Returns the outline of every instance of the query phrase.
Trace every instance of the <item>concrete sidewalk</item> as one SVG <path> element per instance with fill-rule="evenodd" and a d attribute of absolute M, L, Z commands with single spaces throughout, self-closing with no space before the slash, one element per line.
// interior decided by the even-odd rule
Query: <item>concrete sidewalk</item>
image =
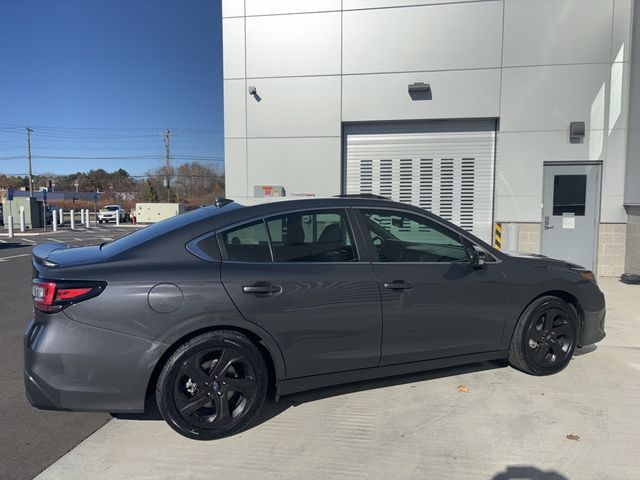
<path fill-rule="evenodd" d="M 201 442 L 184 439 L 159 420 L 112 420 L 36 478 L 41 479 L 210 479 L 222 475 L 232 478 L 317 479 L 339 478 L 396 479 L 627 479 L 640 479 L 640 286 L 625 285 L 612 278 L 600 280 L 608 299 L 607 338 L 597 347 L 580 350 L 568 368 L 556 376 L 535 378 L 497 364 L 483 364 L 336 388 L 284 398 L 279 406 L 272 405 L 263 422 L 238 436 L 211 442 Z M 469 387 L 468 393 L 457 392 L 460 384 Z"/>

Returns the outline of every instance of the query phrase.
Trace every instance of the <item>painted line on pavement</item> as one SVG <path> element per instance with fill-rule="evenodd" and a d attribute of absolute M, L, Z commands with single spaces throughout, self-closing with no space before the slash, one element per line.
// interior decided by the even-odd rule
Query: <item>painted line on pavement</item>
<path fill-rule="evenodd" d="M 32 255 L 29 253 L 25 253 L 27 254 L 21 254 L 10 256 L 4 257 L 0 257 L 0 262 L 6 261 L 10 259 L 27 256 L 28 256 Z"/>

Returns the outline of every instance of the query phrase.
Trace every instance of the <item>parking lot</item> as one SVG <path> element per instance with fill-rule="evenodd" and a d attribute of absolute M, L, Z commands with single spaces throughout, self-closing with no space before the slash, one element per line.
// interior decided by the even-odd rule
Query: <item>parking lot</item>
<path fill-rule="evenodd" d="M 0 337 L 0 385 L 0 410 L 2 414 L 2 424 L 0 428 L 0 479 L 30 479 L 108 421 L 111 417 L 107 414 L 86 414 L 40 411 L 32 408 L 25 399 L 22 378 L 22 338 L 24 330 L 32 314 L 32 305 L 30 300 L 31 248 L 38 244 L 52 242 L 79 245 L 104 242 L 132 231 L 136 227 L 126 226 L 105 225 L 100 227 L 80 228 L 73 231 L 63 227 L 57 232 L 17 234 L 12 240 L 4 234 L 0 234 L 0 326 L 2 330 Z"/>
<path fill-rule="evenodd" d="M 277 404 L 272 403 L 253 428 L 231 438 L 201 443 L 181 437 L 155 416 L 112 419 L 109 415 L 38 411 L 29 406 L 22 389 L 22 332 L 30 316 L 30 249 L 35 244 L 53 241 L 73 244 L 99 243 L 131 231 L 131 227 L 110 225 L 79 231 L 17 237 L 18 246 L 0 243 L 0 302 L 2 306 L 0 348 L 2 363 L 0 409 L 3 413 L 0 442 L 0 479 L 31 478 L 41 472 L 38 479 L 213 478 L 223 475 L 235 478 L 320 479 L 334 478 L 435 479 L 640 479 L 640 431 L 640 286 L 625 285 L 610 277 L 599 280 L 608 300 L 607 338 L 596 347 L 580 349 L 567 369 L 555 376 L 533 378 L 499 363 L 486 363 L 315 391 L 284 398 Z"/>

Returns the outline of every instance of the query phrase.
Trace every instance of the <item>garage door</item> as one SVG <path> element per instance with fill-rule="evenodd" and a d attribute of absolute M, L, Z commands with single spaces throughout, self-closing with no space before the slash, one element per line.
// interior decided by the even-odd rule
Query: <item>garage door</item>
<path fill-rule="evenodd" d="M 346 194 L 367 193 L 385 196 L 394 200 L 418 206 L 453 222 L 491 244 L 492 234 L 493 197 L 496 120 L 481 120 L 457 121 L 414 122 L 362 124 L 347 124 L 344 129 L 345 187 Z"/>

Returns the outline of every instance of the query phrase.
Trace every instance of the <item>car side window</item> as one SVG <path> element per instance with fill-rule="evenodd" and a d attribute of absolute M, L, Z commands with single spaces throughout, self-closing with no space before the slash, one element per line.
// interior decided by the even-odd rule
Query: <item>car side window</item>
<path fill-rule="evenodd" d="M 264 222 L 261 220 L 249 224 L 245 224 L 236 228 L 226 231 L 222 233 L 222 238 L 226 253 L 227 260 L 231 261 L 248 262 L 272 262 L 267 232 Z"/>
<path fill-rule="evenodd" d="M 266 219 L 275 262 L 357 262 L 357 253 L 353 242 L 348 220 L 344 210 L 319 210 L 315 211 L 294 212 Z"/>
<path fill-rule="evenodd" d="M 426 218 L 413 214 L 387 210 L 370 210 L 366 209 L 362 211 L 371 241 L 381 262 L 457 262 L 468 261 L 468 256 L 461 238 L 456 232 Z"/>

